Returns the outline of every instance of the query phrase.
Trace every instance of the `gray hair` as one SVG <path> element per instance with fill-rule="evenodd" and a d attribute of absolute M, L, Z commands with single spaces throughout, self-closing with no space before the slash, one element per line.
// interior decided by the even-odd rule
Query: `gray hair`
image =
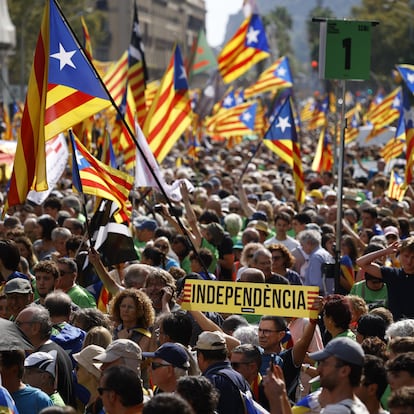
<path fill-rule="evenodd" d="M 309 230 L 304 230 L 299 233 L 297 238 L 300 243 L 303 244 L 308 242 L 309 243 L 314 246 L 319 246 L 321 245 L 322 237 L 319 231 L 311 229 L 307 229 Z"/>
<path fill-rule="evenodd" d="M 52 324 L 49 312 L 46 308 L 39 304 L 32 303 L 26 307 L 32 311 L 32 318 L 31 322 L 36 322 L 40 324 L 40 333 L 41 339 L 46 339 L 50 338 L 51 333 L 52 329 Z"/>
<path fill-rule="evenodd" d="M 52 241 L 54 241 L 58 239 L 66 239 L 66 240 L 73 236 L 70 230 L 64 227 L 57 227 L 52 230 L 51 237 Z"/>
<path fill-rule="evenodd" d="M 242 344 L 251 344 L 257 346 L 259 346 L 258 334 L 258 325 L 248 325 L 246 326 L 240 326 L 234 331 L 232 336 L 239 340 Z"/>
<path fill-rule="evenodd" d="M 386 335 L 388 338 L 399 337 L 414 337 L 414 320 L 412 319 L 405 319 L 398 321 L 391 324 L 386 331 Z"/>

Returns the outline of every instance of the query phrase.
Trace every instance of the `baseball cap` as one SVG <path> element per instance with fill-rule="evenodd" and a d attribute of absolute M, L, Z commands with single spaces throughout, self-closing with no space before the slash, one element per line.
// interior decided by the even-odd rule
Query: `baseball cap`
<path fill-rule="evenodd" d="M 359 366 L 364 366 L 364 352 L 361 346 L 355 340 L 345 337 L 341 337 L 339 338 L 335 338 L 330 341 L 323 350 L 309 354 L 310 358 L 316 361 L 321 361 L 331 356 L 333 356 L 345 362 Z"/>
<path fill-rule="evenodd" d="M 43 371 L 45 371 L 52 375 L 54 379 L 56 376 L 56 363 L 57 351 L 53 350 L 49 352 L 36 352 L 29 355 L 25 358 L 24 365 L 25 368 L 37 368 Z"/>
<path fill-rule="evenodd" d="M 28 294 L 33 292 L 31 284 L 27 279 L 23 279 L 23 278 L 18 277 L 8 281 L 5 286 L 4 291 L 6 295 L 9 294 L 13 293 Z"/>
<path fill-rule="evenodd" d="M 250 218 L 250 220 L 259 220 L 267 222 L 268 220 L 267 214 L 265 212 L 261 211 L 255 211 Z"/>
<path fill-rule="evenodd" d="M 221 350 L 226 349 L 226 342 L 223 334 L 219 331 L 209 332 L 211 331 L 204 331 L 199 335 L 198 339 L 194 348 L 200 350 Z"/>
<path fill-rule="evenodd" d="M 397 227 L 393 226 L 388 226 L 384 228 L 384 236 L 387 237 L 389 235 L 394 235 L 398 237 L 399 239 L 399 231 Z"/>
<path fill-rule="evenodd" d="M 138 344 L 128 339 L 118 339 L 109 344 L 104 353 L 100 354 L 93 358 L 95 362 L 109 363 L 114 361 L 121 357 L 138 361 L 142 361 L 142 353 L 141 349 Z"/>
<path fill-rule="evenodd" d="M 86 369 L 86 370 L 97 378 L 100 378 L 101 372 L 98 364 L 93 363 L 94 358 L 104 353 L 105 349 L 97 345 L 92 344 L 86 347 L 79 352 L 72 355 L 74 360 L 81 366 Z"/>
<path fill-rule="evenodd" d="M 323 194 L 321 190 L 317 189 L 314 189 L 310 191 L 309 194 L 310 197 L 319 199 L 323 199 Z"/>
<path fill-rule="evenodd" d="M 337 192 L 333 190 L 330 190 L 326 191 L 326 192 L 324 196 L 325 199 L 329 197 L 335 197 L 336 199 L 337 195 Z"/>
<path fill-rule="evenodd" d="M 145 220 L 138 222 L 135 223 L 135 226 L 137 230 L 147 230 L 154 231 L 158 226 L 156 221 L 151 219 L 147 219 L 149 220 Z"/>
<path fill-rule="evenodd" d="M 187 353 L 183 346 L 180 346 L 180 344 L 168 342 L 161 346 L 154 352 L 145 352 L 142 354 L 144 358 L 159 358 L 169 363 L 175 367 L 180 368 L 186 369 L 190 366 L 189 362 L 189 358 Z"/>

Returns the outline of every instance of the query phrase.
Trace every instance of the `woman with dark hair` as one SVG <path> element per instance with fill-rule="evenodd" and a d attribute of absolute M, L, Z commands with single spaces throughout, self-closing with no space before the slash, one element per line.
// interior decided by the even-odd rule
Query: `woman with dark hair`
<path fill-rule="evenodd" d="M 345 296 L 337 294 L 331 294 L 326 297 L 323 312 L 323 320 L 326 330 L 329 334 L 331 339 L 338 337 L 347 337 L 355 340 L 356 338 L 355 334 L 348 328 L 352 318 L 351 308 L 348 300 Z"/>
<path fill-rule="evenodd" d="M 51 255 L 55 250 L 51 236 L 52 230 L 57 227 L 57 223 L 50 215 L 44 214 L 37 219 L 37 224 L 35 229 L 37 238 L 33 245 L 34 250 L 37 257 L 39 261 L 42 260 L 49 259 Z"/>
<path fill-rule="evenodd" d="M 166 256 L 163 251 L 159 248 L 152 245 L 145 247 L 141 255 L 141 259 L 140 263 L 156 267 L 159 267 L 165 269 L 166 262 L 167 260 Z"/>
<path fill-rule="evenodd" d="M 15 239 L 15 241 L 18 247 L 20 255 L 26 259 L 29 265 L 29 268 L 31 272 L 38 261 L 34 252 L 33 244 L 29 238 L 25 236 L 21 236 Z"/>
<path fill-rule="evenodd" d="M 114 297 L 110 305 L 112 318 L 118 325 L 115 329 L 113 335 L 113 339 L 129 339 L 135 342 L 139 345 L 143 352 L 149 351 L 151 335 L 149 328 L 154 324 L 155 315 L 151 300 L 145 293 L 139 290 L 133 288 L 123 290 Z"/>
<path fill-rule="evenodd" d="M 303 284 L 298 273 L 296 271 L 292 270 L 295 260 L 294 256 L 290 252 L 287 247 L 282 244 L 272 244 L 267 247 L 272 255 L 272 272 L 283 276 L 287 278 L 292 285 L 301 285 Z"/>

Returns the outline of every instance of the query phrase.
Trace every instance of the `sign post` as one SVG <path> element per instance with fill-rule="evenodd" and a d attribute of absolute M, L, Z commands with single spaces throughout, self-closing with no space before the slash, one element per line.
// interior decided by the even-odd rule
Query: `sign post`
<path fill-rule="evenodd" d="M 321 18 L 313 18 L 312 21 L 320 23 L 319 71 L 320 79 L 333 79 L 342 81 L 341 114 L 341 129 L 340 142 L 338 148 L 339 152 L 338 163 L 338 174 L 336 232 L 335 261 L 335 291 L 338 292 L 340 287 L 340 267 L 342 222 L 344 154 L 345 148 L 345 130 L 347 126 L 345 115 L 346 80 L 360 81 L 369 79 L 370 75 L 371 47 L 371 28 L 379 23 L 372 21 L 340 20 Z"/>

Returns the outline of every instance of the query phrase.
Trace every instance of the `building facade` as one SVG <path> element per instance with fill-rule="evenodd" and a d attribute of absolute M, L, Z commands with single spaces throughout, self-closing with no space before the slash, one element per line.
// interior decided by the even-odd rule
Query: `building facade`
<path fill-rule="evenodd" d="M 206 12 L 204 0 L 137 0 L 138 14 L 150 79 L 161 79 L 169 62 L 174 44 L 179 44 L 184 57 L 188 56 L 192 45 L 200 30 L 205 28 L 205 20 Z M 108 12 L 108 19 L 111 41 L 109 46 L 106 50 L 107 56 L 100 56 L 101 60 L 117 60 L 128 47 L 130 41 L 133 15 L 133 0 L 108 0 L 106 4 Z"/>

